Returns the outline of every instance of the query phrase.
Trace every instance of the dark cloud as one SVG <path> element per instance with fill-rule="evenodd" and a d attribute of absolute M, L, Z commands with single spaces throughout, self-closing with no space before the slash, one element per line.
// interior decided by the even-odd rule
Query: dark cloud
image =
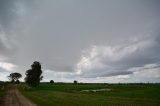
<path fill-rule="evenodd" d="M 48 69 L 51 75 L 45 74 L 47 78 L 52 75 L 56 77 L 64 76 L 65 80 L 75 78 L 84 78 L 109 77 L 121 75 L 133 75 L 133 72 L 127 71 L 130 69 L 136 67 L 142 67 L 148 64 L 160 64 L 160 54 L 159 56 L 160 48 L 160 37 L 159 33 L 160 23 L 160 15 L 159 11 L 160 7 L 160 3 L 158 0 L 132 1 L 134 0 L 126 1 L 125 0 L 119 1 L 110 1 L 112 0 L 102 1 L 91 0 L 85 1 L 76 1 L 72 0 L 66 1 L 54 1 L 32 0 L 0 0 L 0 33 L 3 32 L 3 36 L 5 40 L 0 37 L 0 59 L 2 54 L 7 60 L 0 61 L 2 63 L 7 61 L 18 66 L 18 70 L 24 73 L 29 68 L 33 61 L 37 60 L 41 62 L 44 70 Z"/>
<path fill-rule="evenodd" d="M 0 7 L 0 23 L 4 28 L 5 30 L 10 24 L 11 22 L 12 24 L 13 19 L 15 16 L 15 15 L 12 11 L 12 10 L 14 6 L 14 2 L 16 2 L 12 0 L 12 1 L 1 0 Z"/>

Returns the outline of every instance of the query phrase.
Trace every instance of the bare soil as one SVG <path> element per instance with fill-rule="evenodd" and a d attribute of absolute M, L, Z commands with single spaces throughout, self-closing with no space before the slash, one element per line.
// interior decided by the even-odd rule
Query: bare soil
<path fill-rule="evenodd" d="M 12 85 L 14 86 L 10 86 L 8 90 L 7 90 L 5 95 L 4 98 L 4 105 L 2 106 L 37 106 L 35 104 L 30 101 L 20 93 L 16 86 L 17 85 Z"/>

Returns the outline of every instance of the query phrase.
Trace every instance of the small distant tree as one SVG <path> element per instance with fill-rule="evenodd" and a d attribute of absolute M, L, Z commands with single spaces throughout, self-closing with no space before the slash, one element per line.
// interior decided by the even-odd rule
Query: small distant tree
<path fill-rule="evenodd" d="M 22 77 L 23 76 L 19 73 L 11 73 L 8 77 L 10 81 L 11 79 L 12 84 L 13 83 L 18 80 L 18 79 Z"/>
<path fill-rule="evenodd" d="M 52 80 L 50 80 L 50 83 L 53 84 L 55 82 Z"/>
<path fill-rule="evenodd" d="M 43 76 L 41 76 L 42 73 L 41 66 L 40 62 L 36 61 L 32 63 L 34 64 L 31 65 L 31 69 L 27 70 L 26 73 L 25 82 L 29 85 L 35 87 L 39 85 L 40 81 L 41 79 L 42 81 Z"/>
<path fill-rule="evenodd" d="M 73 83 L 76 84 L 79 82 L 75 80 L 74 81 Z"/>

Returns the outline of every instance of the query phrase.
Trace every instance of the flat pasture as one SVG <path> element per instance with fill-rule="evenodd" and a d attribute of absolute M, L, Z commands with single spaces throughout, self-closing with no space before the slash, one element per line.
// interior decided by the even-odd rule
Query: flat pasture
<path fill-rule="evenodd" d="M 109 84 L 62 84 L 56 83 L 52 84 L 42 83 L 38 86 L 40 87 L 32 88 L 31 88 L 24 84 L 20 84 L 18 87 L 22 94 L 28 98 L 33 102 L 39 106 L 160 106 L 160 84 Z"/>
<path fill-rule="evenodd" d="M 5 85 L 4 84 L 0 84 L 0 106 L 1 106 L 1 105 L 3 102 L 3 97 L 5 93 Z"/>

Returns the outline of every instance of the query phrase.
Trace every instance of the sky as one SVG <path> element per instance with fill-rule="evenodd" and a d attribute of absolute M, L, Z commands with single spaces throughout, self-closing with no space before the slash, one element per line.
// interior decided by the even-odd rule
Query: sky
<path fill-rule="evenodd" d="M 101 83 L 124 83 L 147 82 L 160 82 L 160 0 L 0 0 L 0 80 L 4 81 L 8 81 L 7 77 L 11 72 L 20 72 L 23 76 L 20 80 L 24 80 L 26 70 L 30 69 L 31 64 L 35 61 L 39 61 L 41 63 L 44 77 L 42 81 L 48 81 L 53 80 L 56 82 L 73 82 L 73 80 L 77 80 L 78 82 Z"/>

